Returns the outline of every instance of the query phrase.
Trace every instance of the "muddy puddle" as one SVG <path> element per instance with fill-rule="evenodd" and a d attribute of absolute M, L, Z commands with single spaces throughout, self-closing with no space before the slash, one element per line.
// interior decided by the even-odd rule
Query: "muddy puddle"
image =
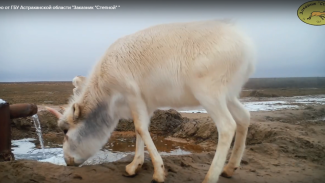
<path fill-rule="evenodd" d="M 152 135 L 152 138 L 158 151 L 160 152 L 173 154 L 174 155 L 178 155 L 186 153 L 199 153 L 204 151 L 204 149 L 200 146 L 186 143 L 176 142 L 170 140 L 166 140 L 165 137 L 156 135 Z M 111 137 L 105 148 L 113 152 L 132 152 L 135 150 L 136 138 L 134 137 L 118 137 L 114 136 L 112 137 Z M 147 150 L 146 148 L 145 146 L 145 150 Z"/>
<path fill-rule="evenodd" d="M 63 158 L 62 141 L 62 137 L 58 136 L 50 136 L 44 135 L 44 141 L 45 149 L 41 149 L 37 140 L 31 138 L 16 140 L 12 140 L 12 148 L 16 159 L 27 159 L 36 160 L 42 162 L 48 162 L 59 165 L 66 165 Z M 96 153 L 93 157 L 89 158 L 83 165 L 91 165 L 98 164 L 106 162 L 111 162 L 116 161 L 130 154 L 134 154 L 135 148 L 136 140 L 135 136 L 131 135 L 123 135 L 119 134 L 117 135 L 113 135 L 100 151 Z M 153 135 L 152 138 L 158 151 L 162 155 L 183 155 L 187 154 L 205 152 L 205 150 L 200 146 L 186 143 L 178 142 L 167 140 L 162 136 Z M 149 153 L 148 152 L 145 146 L 145 152 Z"/>

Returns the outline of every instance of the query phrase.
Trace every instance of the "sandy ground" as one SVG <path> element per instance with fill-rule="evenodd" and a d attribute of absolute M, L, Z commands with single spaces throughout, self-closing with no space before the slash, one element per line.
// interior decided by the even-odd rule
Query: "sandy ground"
<path fill-rule="evenodd" d="M 129 183 L 150 182 L 152 178 L 153 170 L 152 164 L 148 156 L 146 156 L 144 165 L 138 175 L 132 178 L 126 177 L 122 175 L 127 164 L 133 159 L 130 155 L 116 162 L 97 165 L 78 167 L 71 167 L 59 166 L 48 163 L 37 163 L 33 161 L 24 160 L 0 164 L 1 171 L 0 175 L 1 181 L 6 183 L 17 182 L 21 183 L 26 182 L 108 182 Z M 324 182 L 324 173 L 325 169 L 315 165 L 294 160 L 279 157 L 272 163 L 267 163 L 267 157 L 258 155 L 253 153 L 247 153 L 245 164 L 238 170 L 233 178 L 229 179 L 221 177 L 219 183 L 230 183 L 273 182 L 285 183 L 296 182 Z M 207 171 L 214 153 L 203 153 L 199 154 L 163 157 L 167 173 L 166 183 L 177 183 L 181 182 L 196 183 L 202 182 Z"/>
<path fill-rule="evenodd" d="M 221 177 L 219 182 L 231 182 L 235 183 L 242 182 L 310 182 L 320 183 L 325 181 L 325 168 L 324 164 L 325 158 L 325 126 L 324 121 L 318 121 L 310 122 L 308 118 L 317 118 L 323 114 L 324 106 L 319 105 L 309 109 L 290 110 L 259 112 L 251 112 L 252 116 L 252 122 L 247 140 L 247 146 L 241 166 L 236 172 L 233 177 L 229 179 Z M 130 155 L 118 161 L 96 165 L 87 165 L 80 167 L 69 167 L 27 160 L 20 160 L 12 162 L 6 162 L 0 163 L 0 182 L 107 182 L 150 182 L 153 172 L 153 167 L 150 159 L 147 154 L 145 163 L 138 175 L 132 178 L 122 176 L 126 165 L 132 161 L 133 156 Z M 167 137 L 168 139 L 183 141 L 209 147 L 209 152 L 178 156 L 163 156 L 167 174 L 166 183 L 182 182 L 197 183 L 202 182 L 212 160 L 216 143 L 213 135 L 204 140 L 195 137 L 195 135 L 185 138 L 175 137 L 175 134 Z M 202 123 L 210 119 L 207 114 L 197 113 L 182 113 L 182 116 Z M 134 135 L 132 131 L 128 135 Z"/>
<path fill-rule="evenodd" d="M 251 112 L 251 122 L 247 139 L 247 145 L 241 166 L 231 179 L 220 177 L 219 183 L 271 183 L 275 182 L 284 183 L 325 183 L 325 105 L 312 104 L 314 105 L 302 105 L 296 109 L 285 109 L 277 111 L 261 111 Z M 217 142 L 217 130 L 208 114 L 202 113 L 181 113 L 170 112 L 166 113 L 157 113 L 155 120 L 168 126 L 171 120 L 179 125 L 171 131 L 163 125 L 157 126 L 157 121 L 153 122 L 153 127 L 161 130 L 166 139 L 197 145 L 204 148 L 208 152 L 195 153 L 188 155 L 162 156 L 165 166 L 167 175 L 165 183 L 171 183 L 178 182 L 198 183 L 202 182 L 211 164 L 214 155 Z M 132 161 L 133 156 L 129 155 L 115 162 L 105 163 L 94 165 L 85 165 L 81 167 L 69 167 L 30 160 L 17 160 L 10 162 L 0 162 L 0 183 L 47 182 L 96 182 L 100 183 L 109 182 L 128 183 L 151 182 L 153 173 L 153 168 L 150 158 L 146 153 L 145 163 L 139 173 L 132 178 L 122 176 L 126 165 Z M 43 105 L 51 105 L 58 109 L 65 104 L 54 104 L 43 103 L 39 105 L 39 114 L 41 121 L 47 121 L 41 126 L 44 131 L 44 136 L 50 141 L 52 136 L 54 141 L 62 137 L 62 133 L 55 126 L 56 122 L 54 117 L 43 112 Z M 13 138 L 17 139 L 31 137 L 36 138 L 35 133 L 27 120 L 18 119 L 13 122 Z M 134 136 L 132 128 L 124 123 L 116 129 L 115 135 L 123 135 Z M 158 131 L 151 131 L 152 135 Z"/>

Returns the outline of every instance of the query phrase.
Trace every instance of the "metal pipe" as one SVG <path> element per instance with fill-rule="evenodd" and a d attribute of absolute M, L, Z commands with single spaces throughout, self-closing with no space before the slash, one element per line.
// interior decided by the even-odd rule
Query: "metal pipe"
<path fill-rule="evenodd" d="M 31 116 L 37 113 L 38 111 L 37 105 L 33 104 L 23 103 L 19 104 L 14 104 L 10 105 L 10 117 L 11 119 L 25 117 Z"/>
<path fill-rule="evenodd" d="M 13 154 L 11 151 L 11 119 L 25 117 L 31 116 L 35 114 L 37 114 L 38 110 L 37 105 L 33 104 L 30 104 L 26 103 L 9 105 L 7 102 L 0 99 L 0 162 L 3 161 L 12 161 L 15 159 Z"/>
<path fill-rule="evenodd" d="M 9 103 L 6 102 L 2 100 L 0 100 L 0 162 L 3 161 L 10 161 L 14 160 L 14 156 L 11 151 L 11 129 L 10 112 Z"/>

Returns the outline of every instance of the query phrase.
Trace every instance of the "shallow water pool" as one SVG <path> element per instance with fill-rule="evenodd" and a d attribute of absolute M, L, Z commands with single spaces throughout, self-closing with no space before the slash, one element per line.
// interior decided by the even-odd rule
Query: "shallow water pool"
<path fill-rule="evenodd" d="M 53 138 L 50 143 L 45 139 L 45 150 L 35 147 L 36 139 L 26 138 L 27 139 L 12 140 L 13 152 L 16 159 L 27 159 L 36 160 L 42 162 L 48 162 L 59 165 L 67 165 L 64 161 L 63 154 L 63 149 L 57 146 L 61 146 L 62 142 L 54 138 L 54 142 L 61 142 L 57 144 L 52 142 Z M 136 138 L 132 136 L 124 137 L 116 137 L 112 136 L 103 148 L 92 157 L 87 160 L 83 165 L 91 165 L 98 164 L 106 162 L 111 162 L 116 161 L 130 154 L 134 154 Z M 161 136 L 152 136 L 152 138 L 158 151 L 160 155 L 180 155 L 203 152 L 206 151 L 200 146 L 166 140 Z M 148 152 L 145 146 L 145 152 L 149 153 Z"/>

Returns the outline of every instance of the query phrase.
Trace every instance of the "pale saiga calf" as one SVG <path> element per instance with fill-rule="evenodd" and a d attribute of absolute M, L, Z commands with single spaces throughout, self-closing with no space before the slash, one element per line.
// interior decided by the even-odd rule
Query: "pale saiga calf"
<path fill-rule="evenodd" d="M 203 183 L 216 183 L 220 175 L 231 177 L 240 164 L 245 147 L 246 136 L 250 120 L 250 114 L 239 101 L 238 97 L 243 86 L 255 70 L 255 49 L 251 40 L 233 23 L 223 20 L 209 20 L 192 22 L 163 24 L 151 27 L 121 38 L 111 45 L 87 78 L 80 94 L 72 97 L 67 108 L 63 114 L 49 108 L 59 119 L 58 124 L 65 134 L 63 146 L 64 156 L 67 165 L 80 165 L 101 148 L 108 140 L 120 118 L 133 118 L 136 131 L 136 146 L 134 159 L 126 168 L 126 175 L 131 176 L 135 175 L 144 162 L 144 143 L 146 145 L 154 166 L 153 182 L 165 182 L 164 164 L 150 136 L 148 129 L 151 117 L 157 108 L 168 107 L 173 108 L 203 106 L 207 111 L 215 123 L 218 130 L 218 143 L 216 153 Z M 228 164 L 224 166 L 229 148 L 236 131 L 236 137 L 232 153 Z"/>

